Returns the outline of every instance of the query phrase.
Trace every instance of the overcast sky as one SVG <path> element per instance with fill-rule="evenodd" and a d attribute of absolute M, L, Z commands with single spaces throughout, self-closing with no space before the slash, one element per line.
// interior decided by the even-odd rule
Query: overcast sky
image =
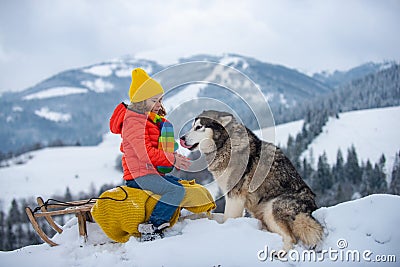
<path fill-rule="evenodd" d="M 173 63 L 180 57 L 203 53 L 220 55 L 224 53 L 237 53 L 256 58 L 265 62 L 284 65 L 308 73 L 324 70 L 344 70 L 369 61 L 400 60 L 400 0 L 330 0 L 318 1 L 286 0 L 266 1 L 238 0 L 220 1 L 202 0 L 186 1 L 144 0 L 140 1 L 126 0 L 0 0 L 0 91 L 19 90 L 29 87 L 52 75 L 64 70 L 88 65 L 130 54 L 139 57 L 149 58 L 165 64 Z"/>

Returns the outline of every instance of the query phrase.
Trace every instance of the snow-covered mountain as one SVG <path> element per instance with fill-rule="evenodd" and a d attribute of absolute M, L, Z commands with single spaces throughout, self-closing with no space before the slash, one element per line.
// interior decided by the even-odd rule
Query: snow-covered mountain
<path fill-rule="evenodd" d="M 130 72 L 133 68 L 140 67 L 146 69 L 152 76 L 169 66 L 163 66 L 154 61 L 125 57 L 93 65 L 61 72 L 21 92 L 13 93 L 4 93 L 0 98 L 0 122 L 2 126 L 0 130 L 0 153 L 21 152 L 44 146 L 60 144 L 75 145 L 73 144 L 90 145 L 98 144 L 108 129 L 108 120 L 114 107 L 121 101 L 127 101 L 130 81 Z M 303 101 L 330 92 L 330 87 L 310 77 L 295 70 L 282 66 L 265 63 L 252 58 L 238 55 L 227 54 L 219 56 L 202 55 L 181 59 L 179 63 L 184 63 L 196 61 L 205 61 L 219 63 L 229 66 L 224 70 L 219 69 L 213 64 L 204 64 L 200 67 L 188 67 L 182 71 L 183 68 L 171 69 L 167 77 L 160 82 L 167 88 L 169 83 L 177 83 L 183 77 L 187 80 L 199 81 L 204 80 L 208 81 L 212 75 L 212 81 L 228 81 L 227 85 L 236 85 L 245 93 L 249 84 L 243 84 L 227 71 L 232 67 L 250 77 L 261 90 L 268 102 L 273 112 L 279 109 L 285 109 Z M 240 114 L 244 114 L 244 121 L 250 127 L 254 126 L 254 117 L 249 115 L 251 111 L 247 105 L 255 109 L 260 103 L 260 97 L 252 99 L 248 104 L 240 104 L 240 98 L 212 84 L 192 84 L 178 89 L 171 98 L 170 103 L 181 100 L 174 96 L 180 93 L 189 98 L 208 97 L 222 101 Z M 208 108 L 202 103 L 191 103 L 190 107 L 178 111 L 182 114 L 186 114 L 197 105 L 199 109 Z M 167 107 L 173 107 L 165 97 Z"/>
<path fill-rule="evenodd" d="M 329 75 L 309 76 L 284 66 L 265 63 L 253 58 L 234 54 L 226 54 L 220 56 L 200 55 L 179 59 L 180 64 L 191 62 L 210 62 L 224 64 L 227 68 L 221 68 L 215 64 L 187 65 L 183 68 L 170 68 L 153 61 L 128 56 L 59 73 L 23 91 L 14 93 L 5 93 L 0 96 L 0 122 L 2 126 L 0 130 L 0 158 L 9 152 L 16 154 L 45 146 L 66 145 L 97 145 L 108 130 L 108 120 L 114 107 L 121 101 L 127 101 L 131 69 L 138 67 L 143 68 L 153 76 L 168 68 L 167 76 L 158 75 L 164 87 L 169 87 L 170 84 L 179 84 L 180 80 L 207 81 L 211 83 L 197 83 L 181 86 L 165 97 L 165 104 L 170 112 L 180 103 L 194 99 L 205 98 L 220 101 L 240 114 L 248 127 L 256 128 L 255 118 L 251 113 L 267 100 L 277 124 L 299 118 L 293 115 L 299 113 L 292 107 L 300 107 L 305 102 L 331 93 L 336 82 L 343 84 L 353 79 L 390 67 L 393 63 L 381 64 L 370 63 L 347 71 Z M 210 101 L 206 103 L 193 101 L 187 106 L 182 105 L 179 110 L 175 110 L 174 116 L 194 115 L 193 110 L 207 109 L 211 105 Z M 245 83 L 237 75 L 233 75 L 232 68 L 250 78 L 255 84 Z M 213 82 L 238 88 L 239 97 L 221 86 L 215 86 Z M 254 85 L 262 90 L 263 97 L 254 95 Z M 248 95 L 247 103 L 243 103 L 240 95 Z"/>
<path fill-rule="evenodd" d="M 307 250 L 298 244 L 281 260 L 271 257 L 272 250 L 279 251 L 283 244 L 280 235 L 261 230 L 259 222 L 255 219 L 249 218 L 230 219 L 223 224 L 206 219 L 179 222 L 166 232 L 166 238 L 150 242 L 139 242 L 136 238 L 132 238 L 126 243 L 111 243 L 96 223 L 88 223 L 88 240 L 85 244 L 78 236 L 78 230 L 76 217 L 64 225 L 64 233 L 55 235 L 54 240 L 61 245 L 52 248 L 46 244 L 25 247 L 11 252 L 0 252 L 0 261 L 2 266 L 15 267 L 19 266 L 46 267 L 94 266 L 98 267 L 119 266 L 136 266 L 140 267 L 169 266 L 177 267 L 182 266 L 221 266 L 225 267 L 242 266 L 380 266 L 397 266 L 400 258 L 400 235 L 398 228 L 400 216 L 397 211 L 400 204 L 400 197 L 391 195 L 372 195 L 361 199 L 344 203 L 331 207 L 318 209 L 313 214 L 325 228 L 325 237 L 317 252 Z"/>
<path fill-rule="evenodd" d="M 370 74 L 372 74 L 391 67 L 397 63 L 393 61 L 389 61 L 387 62 L 379 63 L 369 62 L 356 67 L 350 69 L 346 71 L 337 71 L 331 72 L 323 71 L 319 73 L 314 73 L 312 76 L 313 78 L 322 82 L 334 88 L 344 85 L 351 82 L 351 81 L 359 79 L 364 77 Z"/>
<path fill-rule="evenodd" d="M 51 77 L 21 92 L 13 93 L 6 93 L 1 96 L 0 119 L 2 126 L 0 130 L 0 151 L 4 153 L 9 151 L 18 152 L 29 150 L 36 147 L 60 144 L 69 145 L 79 144 L 84 145 L 94 145 L 99 143 L 108 129 L 108 120 L 114 107 L 120 102 L 127 99 L 127 93 L 130 82 L 130 71 L 136 67 L 142 67 L 151 73 L 159 71 L 163 68 L 154 61 L 140 60 L 127 57 L 76 69 L 67 70 Z"/>

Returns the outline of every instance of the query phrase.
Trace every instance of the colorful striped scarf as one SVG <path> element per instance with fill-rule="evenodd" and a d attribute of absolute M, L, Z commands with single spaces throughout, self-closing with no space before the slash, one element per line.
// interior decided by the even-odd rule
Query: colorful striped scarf
<path fill-rule="evenodd" d="M 174 132 L 173 125 L 167 120 L 163 117 L 155 113 L 151 112 L 148 115 L 148 119 L 153 122 L 159 127 L 160 131 L 160 136 L 158 140 L 158 149 L 160 149 L 166 152 L 172 153 L 176 151 L 177 150 L 179 146 L 177 142 L 175 141 L 174 136 Z M 172 171 L 173 167 L 165 166 L 156 166 L 158 171 L 161 173 L 168 173 Z"/>

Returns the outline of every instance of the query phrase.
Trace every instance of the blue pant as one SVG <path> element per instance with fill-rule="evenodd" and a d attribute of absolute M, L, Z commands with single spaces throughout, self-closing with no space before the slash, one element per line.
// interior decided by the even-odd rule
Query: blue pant
<path fill-rule="evenodd" d="M 150 191 L 156 194 L 161 196 L 154 209 L 150 217 L 150 221 L 153 225 L 157 227 L 166 222 L 169 222 L 171 218 L 181 202 L 185 194 L 185 190 L 183 186 L 178 182 L 178 178 L 169 175 L 167 176 L 162 176 L 154 174 L 147 175 L 135 178 L 135 179 L 126 181 L 126 185 L 129 187 L 146 190 Z"/>

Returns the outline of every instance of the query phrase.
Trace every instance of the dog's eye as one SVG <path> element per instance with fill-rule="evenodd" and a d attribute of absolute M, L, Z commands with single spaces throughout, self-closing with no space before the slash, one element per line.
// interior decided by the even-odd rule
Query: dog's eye
<path fill-rule="evenodd" d="M 196 126 L 195 129 L 195 131 L 199 130 L 203 127 L 201 126 Z"/>

